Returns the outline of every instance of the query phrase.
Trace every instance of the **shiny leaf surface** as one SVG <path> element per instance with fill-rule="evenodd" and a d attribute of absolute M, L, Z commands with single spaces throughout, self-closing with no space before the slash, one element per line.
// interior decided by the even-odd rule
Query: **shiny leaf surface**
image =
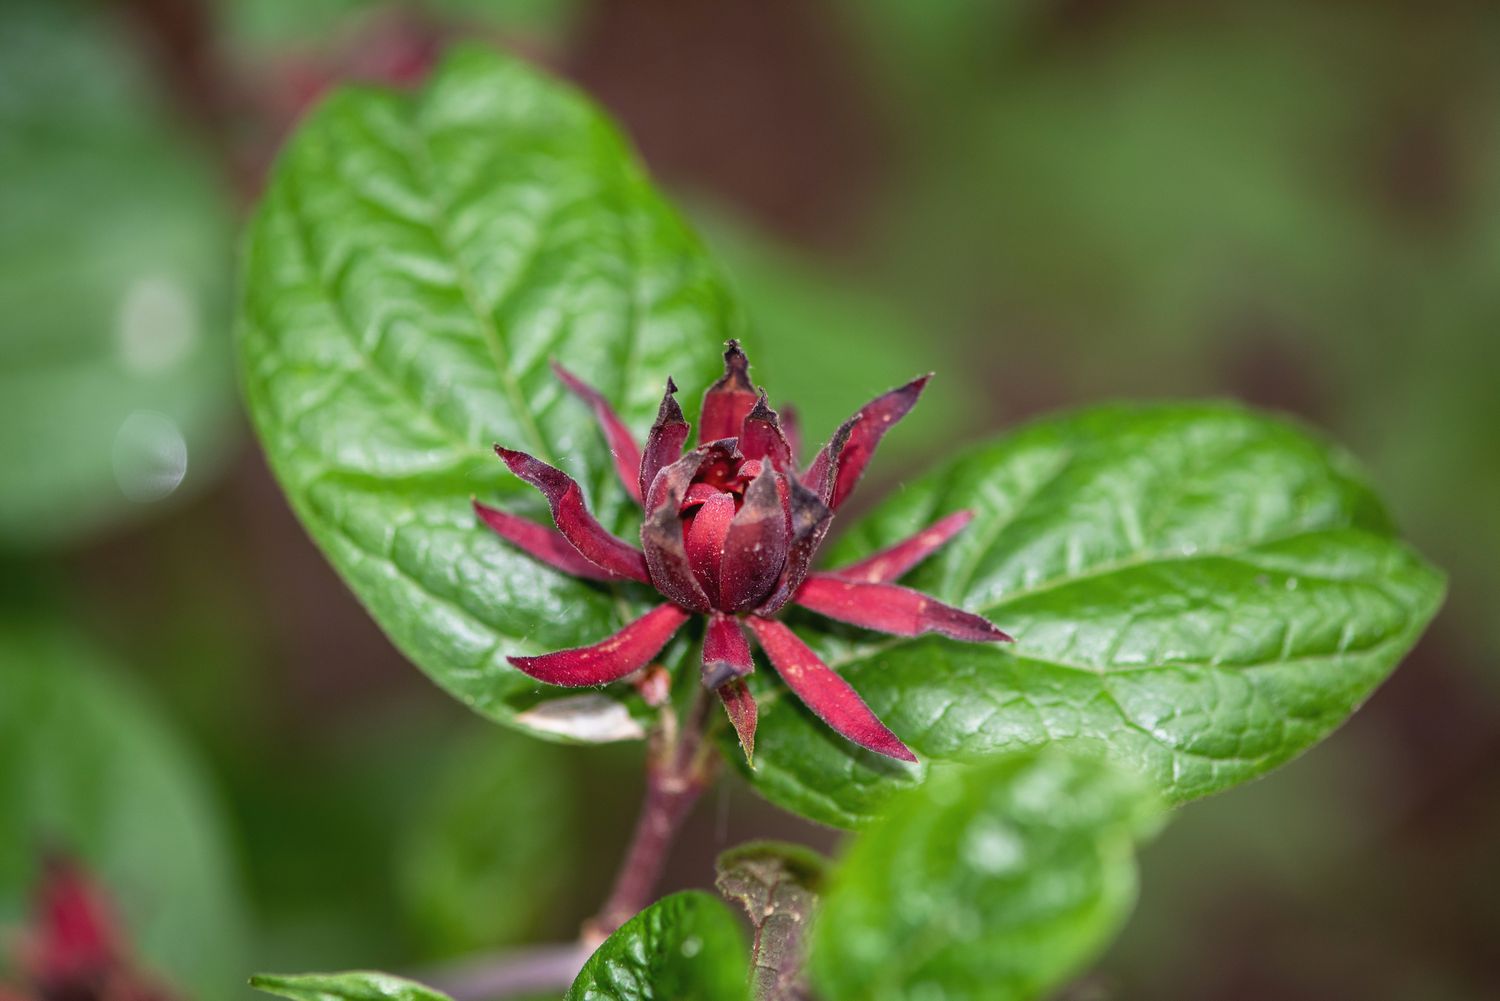
<path fill-rule="evenodd" d="M 963 534 L 903 582 L 987 617 L 1016 638 L 1014 645 L 975 648 L 938 638 L 879 642 L 855 633 L 803 633 L 921 760 L 907 767 L 862 752 L 836 737 L 784 692 L 763 688 L 754 785 L 775 802 L 826 823 L 852 827 L 869 818 L 894 789 L 915 782 L 932 763 L 1059 741 L 1097 746 L 1156 780 L 1171 800 L 1186 800 L 1227 788 L 1275 768 L 1329 733 L 1361 703 L 1414 643 L 1442 600 L 1443 577 L 1403 543 L 1352 460 L 1288 423 L 1225 405 L 1109 406 L 1040 422 L 978 449 L 909 484 L 862 523 L 827 560 L 833 566 L 875 550 L 952 511 L 971 507 L 977 514 Z"/>

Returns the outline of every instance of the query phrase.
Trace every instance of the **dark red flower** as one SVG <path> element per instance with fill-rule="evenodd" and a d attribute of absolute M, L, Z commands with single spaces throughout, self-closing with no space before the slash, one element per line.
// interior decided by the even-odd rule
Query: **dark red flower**
<path fill-rule="evenodd" d="M 136 968 L 104 890 L 79 865 L 64 856 L 54 855 L 45 861 L 43 874 L 35 893 L 30 925 L 13 942 L 13 965 L 24 984 L 9 988 L 0 983 L 0 1001 L 170 1001 L 170 994 L 153 979 Z"/>
<path fill-rule="evenodd" d="M 515 474 L 538 488 L 550 504 L 557 531 L 475 502 L 479 517 L 509 542 L 556 568 L 594 581 L 633 580 L 652 585 L 668 600 L 597 645 L 532 657 L 510 657 L 511 664 L 538 680 L 561 686 L 600 685 L 620 679 L 649 664 L 692 613 L 707 616 L 702 658 L 702 682 L 720 695 L 748 757 L 753 751 L 757 707 L 742 678 L 754 671 L 746 625 L 790 690 L 833 729 L 863 747 L 903 760 L 916 761 L 911 751 L 874 715 L 854 690 L 775 616 L 791 602 L 842 622 L 903 637 L 935 632 L 963 641 L 992 642 L 1010 638 L 985 619 L 893 582 L 961 531 L 971 518 L 969 511 L 952 513 L 908 539 L 850 566 L 828 572 L 810 572 L 810 564 L 838 508 L 856 486 L 882 435 L 911 409 L 928 380 L 923 376 L 873 400 L 842 425 L 802 473 L 797 472 L 795 448 L 777 414 L 748 379 L 748 360 L 735 341 L 728 342 L 724 375 L 704 394 L 697 447 L 683 454 L 689 431 L 670 379 L 643 451 L 601 395 L 555 363 L 558 377 L 592 408 L 603 429 L 624 486 L 644 507 L 640 549 L 610 534 L 589 514 L 577 484 L 565 473 L 523 453 L 497 445 L 495 450 Z"/>

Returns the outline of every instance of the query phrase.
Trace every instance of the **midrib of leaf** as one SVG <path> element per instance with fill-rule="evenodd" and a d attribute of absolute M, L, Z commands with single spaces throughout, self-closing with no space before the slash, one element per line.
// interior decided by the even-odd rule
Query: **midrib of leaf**
<path fill-rule="evenodd" d="M 1201 550 L 1190 555 L 1155 551 L 1105 563 L 1069 576 L 1067 571 L 1005 596 L 976 610 L 990 617 L 1011 603 L 1079 582 L 1095 581 L 1142 566 L 1176 563 L 1186 565 L 1212 559 L 1238 560 L 1258 569 L 1267 569 L 1242 558 L 1259 548 L 1347 529 L 1345 525 L 1326 525 L 1221 547 Z M 1347 630 L 1336 651 L 1280 656 L 1268 660 L 1226 664 L 1220 659 L 1166 661 L 1154 664 L 1115 667 L 1080 664 L 1048 656 L 1027 655 L 1023 648 L 1009 654 L 1020 660 L 1104 678 L 1116 675 L 1206 667 L 1246 671 L 1294 663 L 1325 661 L 1371 653 L 1408 641 L 1412 616 L 1406 616 L 1399 632 L 1363 647 L 1350 647 Z M 866 645 L 827 662 L 836 672 L 875 658 L 889 651 L 915 641 L 907 637 L 894 637 Z M 1373 582 L 1296 572 L 1297 578 L 1342 585 L 1356 584 L 1371 587 L 1389 598 L 1389 594 Z M 763 708 L 773 705 L 787 694 L 779 685 L 756 699 Z M 1025 512 L 1023 504 L 1008 521 L 1015 521 Z M 1268 572 L 1291 575 L 1279 568 Z"/>
<path fill-rule="evenodd" d="M 287 208 L 304 260 L 305 272 L 328 302 L 332 303 L 338 329 L 349 344 L 363 371 L 393 398 L 401 402 L 438 437 L 447 439 L 456 455 L 471 455 L 475 447 L 433 416 L 405 385 L 378 366 L 362 344 L 344 298 L 328 281 L 321 266 L 322 259 L 309 227 L 297 173 L 288 171 L 280 182 L 287 195 Z M 265 338 L 263 330 L 262 336 L 268 344 L 277 344 L 277 358 L 285 360 L 277 338 Z M 287 422 L 280 422 L 286 430 L 291 431 Z"/>
<path fill-rule="evenodd" d="M 480 332 L 503 389 L 540 459 L 553 464 L 552 450 L 545 439 L 511 369 L 509 352 L 494 321 L 494 314 L 481 303 L 470 268 L 454 243 L 446 221 L 453 209 L 439 193 L 430 148 L 430 137 L 421 121 L 421 113 L 401 117 L 403 144 L 414 179 L 426 195 L 427 215 L 425 221 L 434 241 L 453 266 L 456 284 L 469 309 L 477 319 Z M 521 280 L 535 261 L 542 242 L 529 249 L 506 292 L 506 298 L 524 285 Z M 366 130 L 372 142 L 380 139 Z"/>

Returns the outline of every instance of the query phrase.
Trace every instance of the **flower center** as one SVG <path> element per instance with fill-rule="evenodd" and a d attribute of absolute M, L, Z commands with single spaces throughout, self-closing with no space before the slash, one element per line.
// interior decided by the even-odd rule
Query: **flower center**
<path fill-rule="evenodd" d="M 761 471 L 762 465 L 759 460 L 717 458 L 704 464 L 686 492 L 679 510 L 688 560 L 694 575 L 712 603 L 716 605 L 720 602 L 720 574 L 724 557 L 725 543 L 732 519 L 744 503 L 744 494 L 749 484 Z"/>

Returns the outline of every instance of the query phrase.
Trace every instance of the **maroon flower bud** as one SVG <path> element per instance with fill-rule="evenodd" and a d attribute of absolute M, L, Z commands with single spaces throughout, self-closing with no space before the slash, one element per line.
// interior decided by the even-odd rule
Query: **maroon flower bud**
<path fill-rule="evenodd" d="M 931 632 L 974 643 L 1010 639 L 985 619 L 893 583 L 964 528 L 972 515 L 954 511 L 912 538 L 839 571 L 812 573 L 809 566 L 838 508 L 853 490 L 884 433 L 911 409 L 928 381 L 925 375 L 874 400 L 845 422 L 802 474 L 797 471 L 795 446 L 766 397 L 748 379 L 748 360 L 733 340 L 725 353 L 725 374 L 704 395 L 699 445 L 683 454 L 689 434 L 671 379 L 643 450 L 599 393 L 557 364 L 553 367 L 568 388 L 589 404 L 603 429 L 624 487 L 644 508 L 640 550 L 608 533 L 587 511 L 577 484 L 563 472 L 518 451 L 495 447 L 511 470 L 541 490 L 552 510 L 556 531 L 474 502 L 479 516 L 503 538 L 545 563 L 588 580 L 649 582 L 667 601 L 596 646 L 508 660 L 518 669 L 546 683 L 567 686 L 599 685 L 619 680 L 649 664 L 693 612 L 709 616 L 703 644 L 703 684 L 719 693 L 748 757 L 753 753 L 756 707 L 743 678 L 754 670 L 743 623 L 751 632 L 789 688 L 834 730 L 868 749 L 913 762 L 914 754 L 878 720 L 848 684 L 774 616 L 790 601 L 839 621 L 904 637 Z"/>
<path fill-rule="evenodd" d="M 110 900 L 102 887 L 74 860 L 55 854 L 44 861 L 42 877 L 34 895 L 30 924 L 14 939 L 12 965 L 23 982 L 12 989 L 0 983 L 0 1001 L 97 1001 L 172 1001 L 168 990 L 134 964 Z"/>

